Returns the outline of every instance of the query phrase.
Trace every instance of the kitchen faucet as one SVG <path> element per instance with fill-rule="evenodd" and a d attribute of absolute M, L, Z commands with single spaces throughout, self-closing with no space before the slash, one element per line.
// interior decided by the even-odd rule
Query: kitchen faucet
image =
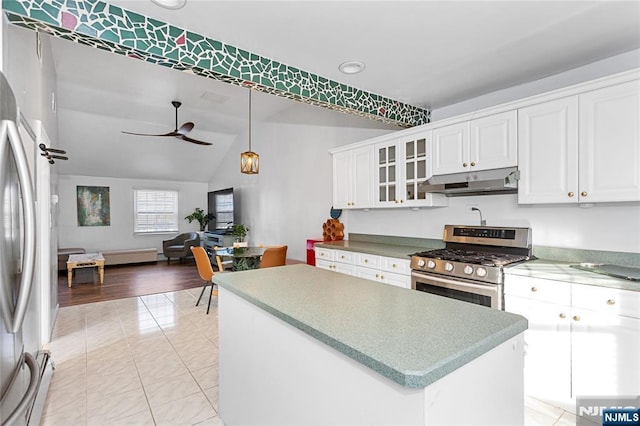
<path fill-rule="evenodd" d="M 480 224 L 481 226 L 485 226 L 486 224 L 486 220 L 483 219 L 481 210 L 480 209 L 476 207 L 472 207 L 471 210 L 471 211 L 475 211 L 479 212 L 480 218 Z"/>

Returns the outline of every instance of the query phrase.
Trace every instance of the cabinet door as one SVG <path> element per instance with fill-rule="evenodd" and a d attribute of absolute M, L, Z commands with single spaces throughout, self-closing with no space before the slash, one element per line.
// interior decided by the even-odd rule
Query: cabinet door
<path fill-rule="evenodd" d="M 571 403 L 571 370 L 570 307 L 565 305 L 559 305 L 508 295 L 505 298 L 505 311 L 524 316 L 529 322 L 529 328 L 524 332 L 525 344 L 525 393 L 529 395 L 558 406 L 565 406 Z"/>
<path fill-rule="evenodd" d="M 465 122 L 432 130 L 432 142 L 433 156 L 432 160 L 433 174 L 436 175 L 455 173 L 469 170 L 469 123 Z"/>
<path fill-rule="evenodd" d="M 577 97 L 568 97 L 523 108 L 518 110 L 518 165 L 520 173 L 520 180 L 518 186 L 518 203 L 523 204 L 554 203 L 577 203 L 578 199 L 578 106 Z"/>
<path fill-rule="evenodd" d="M 376 145 L 374 161 L 375 165 L 374 171 L 375 177 L 375 188 L 376 206 L 383 207 L 397 207 L 399 203 L 401 194 L 399 193 L 400 158 L 399 147 L 395 141 Z"/>
<path fill-rule="evenodd" d="M 588 92 L 579 96 L 580 114 L 579 192 L 581 202 L 605 202 L 636 201 L 640 199 L 640 81 L 630 82 Z"/>
<path fill-rule="evenodd" d="M 516 127 L 517 113 L 516 110 L 472 120 L 470 123 L 470 132 L 469 165 L 471 170 L 485 170 L 497 168 L 512 167 L 517 166 L 517 142 Z"/>
<path fill-rule="evenodd" d="M 599 312 L 574 308 L 571 325 L 573 364 L 572 363 L 573 396 L 588 395 L 640 395 L 640 338 L 640 319 L 627 317 L 606 312 Z"/>
<path fill-rule="evenodd" d="M 426 203 L 431 194 L 425 192 L 422 185 L 431 175 L 431 162 L 427 155 L 427 136 L 417 138 L 402 142 L 404 157 L 404 184 L 403 188 L 404 192 L 400 199 L 408 205 L 422 205 Z"/>
<path fill-rule="evenodd" d="M 351 188 L 351 152 L 347 152 L 334 153 L 333 158 L 333 207 L 341 209 L 349 208 L 351 201 L 350 197 L 351 191 L 350 186 Z"/>
<path fill-rule="evenodd" d="M 400 274 L 381 271 L 380 276 L 381 280 L 383 283 L 403 288 L 411 289 L 411 276 L 406 274 Z"/>
<path fill-rule="evenodd" d="M 369 208 L 373 206 L 373 175 L 372 171 L 373 165 L 373 147 L 365 147 L 353 151 L 352 164 L 352 191 L 351 208 Z"/>

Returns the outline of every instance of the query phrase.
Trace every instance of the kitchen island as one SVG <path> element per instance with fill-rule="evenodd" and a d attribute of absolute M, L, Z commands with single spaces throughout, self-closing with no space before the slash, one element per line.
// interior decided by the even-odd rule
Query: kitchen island
<path fill-rule="evenodd" d="M 521 424 L 524 418 L 522 334 L 527 327 L 527 320 L 520 316 L 424 293 L 395 287 L 304 265 L 280 267 L 215 275 L 214 282 L 219 285 L 219 395 L 220 417 L 227 424 Z"/>

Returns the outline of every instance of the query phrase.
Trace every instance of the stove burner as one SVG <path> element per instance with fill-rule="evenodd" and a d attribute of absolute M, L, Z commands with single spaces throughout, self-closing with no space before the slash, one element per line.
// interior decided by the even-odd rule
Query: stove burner
<path fill-rule="evenodd" d="M 521 261 L 526 260 L 528 256 L 511 254 L 476 251 L 460 249 L 438 249 L 414 254 L 416 256 L 429 259 L 435 259 L 487 266 L 502 266 Z"/>

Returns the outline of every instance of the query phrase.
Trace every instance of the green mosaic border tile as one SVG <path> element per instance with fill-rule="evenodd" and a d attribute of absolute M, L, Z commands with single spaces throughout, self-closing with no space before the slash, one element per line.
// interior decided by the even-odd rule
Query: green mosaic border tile
<path fill-rule="evenodd" d="M 75 42 L 181 71 L 190 71 L 197 75 L 245 87 L 302 102 L 405 127 L 420 125 L 430 122 L 430 111 L 349 86 L 270 59 L 149 17 L 97 0 L 2 0 L 2 6 L 12 24 Z"/>

